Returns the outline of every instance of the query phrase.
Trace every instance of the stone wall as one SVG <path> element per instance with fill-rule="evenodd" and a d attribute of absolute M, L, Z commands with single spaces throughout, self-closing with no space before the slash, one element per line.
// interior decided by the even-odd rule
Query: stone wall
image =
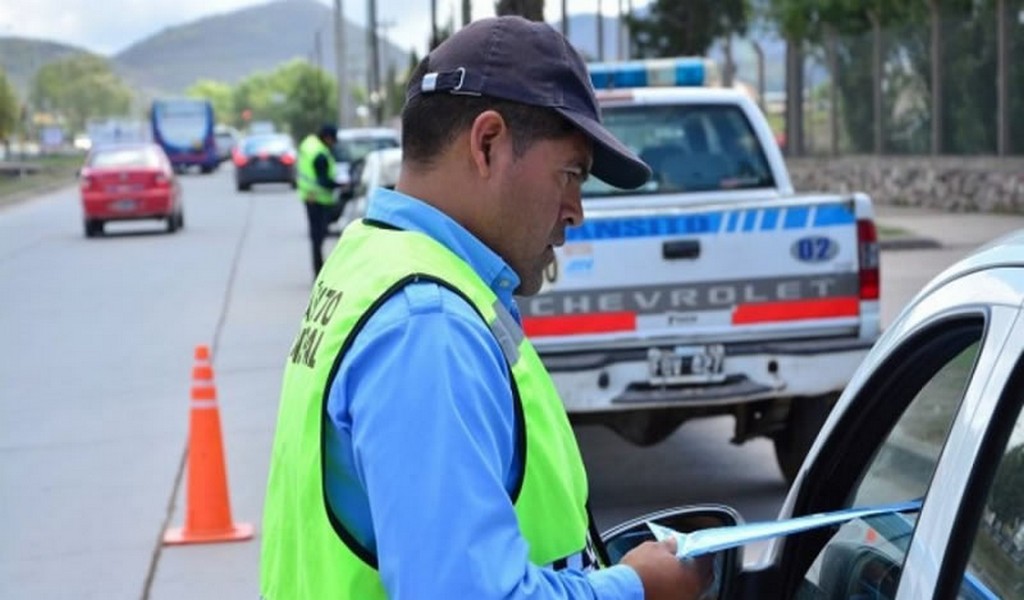
<path fill-rule="evenodd" d="M 837 192 L 862 191 L 871 196 L 875 203 L 932 208 L 960 212 L 988 212 L 1024 214 L 1024 156 L 1004 158 L 984 157 L 957 157 L 848 156 L 835 158 L 787 158 L 794 187 L 798 192 Z"/>

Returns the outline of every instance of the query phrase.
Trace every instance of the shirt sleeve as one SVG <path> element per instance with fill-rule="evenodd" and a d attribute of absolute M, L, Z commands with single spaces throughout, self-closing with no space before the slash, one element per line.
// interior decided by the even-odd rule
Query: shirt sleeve
<path fill-rule="evenodd" d="M 321 153 L 314 158 L 313 164 L 318 184 L 322 187 L 328 189 L 335 189 L 339 185 L 329 176 L 329 170 L 328 155 Z"/>
<path fill-rule="evenodd" d="M 367 493 L 381 577 L 389 597 L 395 600 L 455 598 L 643 600 L 642 584 L 634 570 L 624 565 L 590 573 L 573 570 L 556 571 L 529 563 L 527 543 L 521 534 L 507 488 L 515 462 L 515 416 L 506 363 L 492 334 L 468 304 L 455 294 L 432 283 L 410 285 L 387 302 L 358 336 L 373 334 L 353 347 L 343 364 L 345 385 L 339 392 L 347 396 L 355 474 Z M 380 315 L 391 315 L 386 323 Z"/>

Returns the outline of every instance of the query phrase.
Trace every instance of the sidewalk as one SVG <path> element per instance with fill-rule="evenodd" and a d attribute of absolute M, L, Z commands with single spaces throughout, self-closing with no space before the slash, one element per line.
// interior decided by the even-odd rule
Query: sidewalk
<path fill-rule="evenodd" d="M 1024 228 L 1024 215 L 985 214 L 975 213 L 953 213 L 921 208 L 875 205 L 876 220 L 880 233 L 880 246 L 882 250 L 958 249 L 970 249 L 1015 230 Z"/>

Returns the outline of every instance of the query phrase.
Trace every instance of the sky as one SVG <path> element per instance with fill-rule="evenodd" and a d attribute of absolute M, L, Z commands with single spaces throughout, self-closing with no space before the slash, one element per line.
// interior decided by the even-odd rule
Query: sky
<path fill-rule="evenodd" d="M 197 19 L 267 2 L 261 0 L 0 0 L 0 36 L 15 36 L 44 39 L 79 46 L 104 55 L 113 55 L 135 42 L 165 28 Z M 429 36 L 430 0 L 377 0 L 378 21 L 391 39 L 423 40 L 423 47 Z M 569 13 L 594 13 L 600 5 L 603 14 L 610 17 L 617 13 L 619 5 L 628 6 L 628 0 L 566 0 Z M 367 0 L 343 0 L 343 12 L 346 20 L 362 25 L 366 23 Z M 461 0 L 437 0 L 438 23 L 444 25 L 452 14 L 456 24 L 461 23 Z M 474 19 L 494 15 L 494 0 L 472 0 L 472 15 Z M 553 23 L 561 17 L 561 0 L 545 0 L 545 19 Z M 633 0 L 633 7 L 645 5 L 647 0 Z M 326 6 L 333 6 L 333 0 L 318 0 Z M 414 48 L 423 54 L 425 47 Z"/>

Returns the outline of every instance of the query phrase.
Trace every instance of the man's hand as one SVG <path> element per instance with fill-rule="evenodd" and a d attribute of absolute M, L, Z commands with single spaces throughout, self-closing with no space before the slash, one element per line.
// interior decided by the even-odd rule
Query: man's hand
<path fill-rule="evenodd" d="M 623 557 L 620 563 L 631 567 L 637 572 L 643 584 L 645 600 L 697 600 L 713 580 L 713 559 L 709 556 L 703 557 L 684 563 L 675 556 L 676 542 L 673 537 L 659 542 L 645 542 L 633 549 Z"/>

